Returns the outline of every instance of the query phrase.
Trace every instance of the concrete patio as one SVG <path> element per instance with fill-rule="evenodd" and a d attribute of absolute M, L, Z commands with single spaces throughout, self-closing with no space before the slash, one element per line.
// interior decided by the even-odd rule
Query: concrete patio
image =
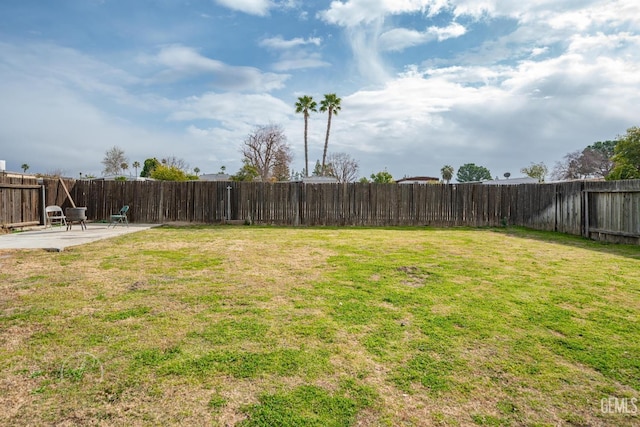
<path fill-rule="evenodd" d="M 108 223 L 87 223 L 87 229 L 83 231 L 79 224 L 74 224 L 71 229 L 67 231 L 65 226 L 55 226 L 47 228 L 40 227 L 27 231 L 15 232 L 7 234 L 0 234 L 0 250 L 13 249 L 43 249 L 51 251 L 62 251 L 66 248 L 118 236 L 145 230 L 159 226 L 156 224 L 129 224 L 129 226 L 121 225 L 114 227 L 108 227 Z"/>

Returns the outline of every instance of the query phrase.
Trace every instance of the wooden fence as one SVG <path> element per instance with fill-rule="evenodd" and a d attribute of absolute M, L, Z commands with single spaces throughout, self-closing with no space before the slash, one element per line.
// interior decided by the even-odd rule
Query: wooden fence
<path fill-rule="evenodd" d="M 0 173 L 0 228 L 15 228 L 43 224 L 44 206 L 51 205 L 57 205 L 61 206 L 69 201 L 59 179 L 39 179 L 30 175 Z M 64 180 L 67 186 L 74 184 L 74 180 Z"/>
<path fill-rule="evenodd" d="M 132 222 L 147 223 L 196 223 L 211 224 L 231 220 L 265 224 L 300 226 L 337 226 L 344 225 L 367 226 L 487 226 L 518 225 L 534 229 L 555 231 L 603 240 L 640 244 L 640 181 L 587 182 L 579 181 L 562 183 L 506 185 L 458 184 L 447 185 L 389 184 L 360 184 L 249 183 L 192 181 L 188 182 L 67 180 L 67 186 L 77 206 L 86 206 L 89 220 L 104 220 L 126 204 L 130 205 L 129 217 Z M 24 188 L 19 196 L 15 189 L 0 188 L 0 223 L 21 223 L 40 219 L 34 188 Z M 71 206 L 59 182 L 55 180 L 45 180 L 46 204 L 57 204 L 63 207 Z M 27 185 L 34 185 L 37 181 L 23 181 Z"/>

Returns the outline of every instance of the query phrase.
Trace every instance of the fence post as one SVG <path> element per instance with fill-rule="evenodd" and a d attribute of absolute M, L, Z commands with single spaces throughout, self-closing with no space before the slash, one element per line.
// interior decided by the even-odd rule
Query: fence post
<path fill-rule="evenodd" d="M 589 232 L 590 223 L 589 214 L 589 194 L 588 190 L 583 190 L 583 227 L 583 237 L 589 238 L 590 233 Z"/>
<path fill-rule="evenodd" d="M 230 186 L 228 186 L 226 187 L 227 191 L 227 215 L 226 220 L 227 222 L 231 220 L 231 191 L 232 187 Z"/>

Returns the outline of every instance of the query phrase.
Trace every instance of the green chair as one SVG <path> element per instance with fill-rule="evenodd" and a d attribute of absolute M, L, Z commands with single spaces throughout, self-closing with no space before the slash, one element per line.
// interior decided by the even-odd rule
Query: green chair
<path fill-rule="evenodd" d="M 127 213 L 129 209 L 129 205 L 124 205 L 120 210 L 118 214 L 114 214 L 110 215 L 110 223 L 108 226 L 108 228 L 112 226 L 115 228 L 116 225 L 121 224 L 125 224 L 128 228 L 128 222 Z"/>

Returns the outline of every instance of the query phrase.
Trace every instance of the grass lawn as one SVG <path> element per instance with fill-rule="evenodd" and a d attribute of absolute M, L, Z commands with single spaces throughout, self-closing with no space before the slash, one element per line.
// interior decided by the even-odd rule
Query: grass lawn
<path fill-rule="evenodd" d="M 0 425 L 93 425 L 382 426 L 426 425 L 555 426 L 639 425 L 640 384 L 640 247 L 603 244 L 561 235 L 516 229 L 340 228 L 216 227 L 164 227 L 54 253 L 42 251 L 0 251 Z"/>

